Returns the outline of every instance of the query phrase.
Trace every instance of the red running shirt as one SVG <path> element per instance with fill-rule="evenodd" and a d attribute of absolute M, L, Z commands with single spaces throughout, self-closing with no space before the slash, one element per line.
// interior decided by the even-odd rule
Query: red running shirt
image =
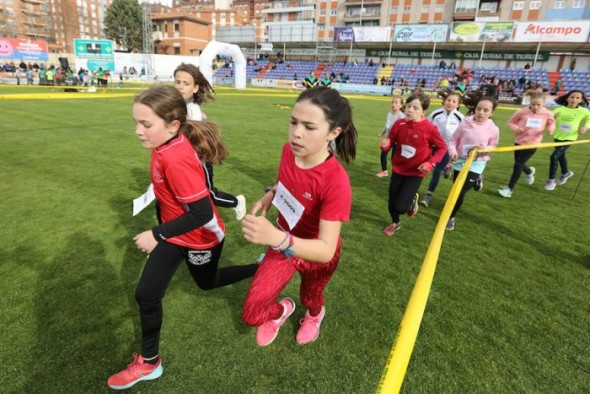
<path fill-rule="evenodd" d="M 194 202 L 206 197 L 210 200 L 214 216 L 210 222 L 189 232 L 167 239 L 170 243 L 197 250 L 208 249 L 217 245 L 223 240 L 225 231 L 224 224 L 211 200 L 209 191 L 207 187 L 202 164 L 189 141 L 184 135 L 181 134 L 167 143 L 152 150 L 150 169 L 154 192 L 160 204 L 161 212 L 161 218 L 164 223 L 174 220 L 186 213 L 186 204 Z"/>
<path fill-rule="evenodd" d="M 279 211 L 278 223 L 281 228 L 291 232 L 294 236 L 306 239 L 317 239 L 319 232 L 319 225 L 320 219 L 331 221 L 339 221 L 344 222 L 349 221 L 352 202 L 352 192 L 348 175 L 336 157 L 332 155 L 329 159 L 310 169 L 301 169 L 296 165 L 294 156 L 288 143 L 283 146 L 281 161 L 279 167 L 278 181 L 291 196 L 305 208 L 294 227 L 290 228 L 284 215 Z"/>

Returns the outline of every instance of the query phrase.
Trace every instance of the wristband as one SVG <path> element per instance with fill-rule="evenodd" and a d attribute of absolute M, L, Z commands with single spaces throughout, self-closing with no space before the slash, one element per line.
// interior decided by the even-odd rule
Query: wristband
<path fill-rule="evenodd" d="M 283 248 L 282 253 L 290 260 L 292 255 L 294 255 L 294 251 L 292 250 L 292 246 L 294 246 L 294 237 L 289 233 L 287 233 L 289 237 L 289 242 L 288 246 L 284 249 Z"/>
<path fill-rule="evenodd" d="M 285 235 L 285 238 L 276 246 L 271 246 L 272 249 L 276 251 L 281 251 L 285 248 L 282 247 L 285 242 L 289 240 L 290 236 L 290 235 L 288 232 L 284 231 Z"/>

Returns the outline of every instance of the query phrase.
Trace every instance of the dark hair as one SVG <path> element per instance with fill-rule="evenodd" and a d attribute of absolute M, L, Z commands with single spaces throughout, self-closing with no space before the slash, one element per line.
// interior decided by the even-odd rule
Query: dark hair
<path fill-rule="evenodd" d="M 587 106 L 589 103 L 589 101 L 584 92 L 580 90 L 574 89 L 575 90 L 571 90 L 565 94 L 556 98 L 555 102 L 560 105 L 567 105 L 567 101 L 572 93 L 580 93 L 582 96 L 582 102 L 577 106 L 583 105 Z"/>
<path fill-rule="evenodd" d="M 187 73 L 191 75 L 193 79 L 196 86 L 198 86 L 198 91 L 193 94 L 193 102 L 200 105 L 206 102 L 214 100 L 214 94 L 215 92 L 213 88 L 204 76 L 196 66 L 192 64 L 185 63 L 181 63 L 175 70 L 173 75 L 176 76 L 176 72 L 182 71 Z"/>
<path fill-rule="evenodd" d="M 459 108 L 462 102 L 463 96 L 461 93 L 451 88 L 444 88 L 437 92 L 438 96 L 442 98 L 443 102 L 443 106 L 446 99 L 450 96 L 456 96 L 458 99 L 458 108 Z"/>
<path fill-rule="evenodd" d="M 411 102 L 417 99 L 418 100 L 420 101 L 421 106 L 424 111 L 428 110 L 430 103 L 430 98 L 424 94 L 420 93 L 416 94 L 411 94 L 406 100 L 405 106 L 406 105 L 407 105 Z"/>
<path fill-rule="evenodd" d="M 492 97 L 486 96 L 480 91 L 476 90 L 473 90 L 466 92 L 463 98 L 463 104 L 467 107 L 468 111 L 466 115 L 469 116 L 474 114 L 476 108 L 480 101 L 489 101 L 492 103 L 493 109 L 491 110 L 495 110 L 497 106 L 497 101 Z"/>
<path fill-rule="evenodd" d="M 350 163 L 355 157 L 356 153 L 357 131 L 354 125 L 352 117 L 352 109 L 348 100 L 340 94 L 337 90 L 326 87 L 316 87 L 316 88 L 305 90 L 298 97 L 296 102 L 308 101 L 322 109 L 331 130 L 340 126 L 342 132 L 335 138 L 336 152 L 346 163 Z"/>
<path fill-rule="evenodd" d="M 135 96 L 134 103 L 144 104 L 148 107 L 160 118 L 167 124 L 177 121 L 180 123 L 179 132 L 184 134 L 188 139 L 201 160 L 206 163 L 215 164 L 220 164 L 227 156 L 227 151 L 221 139 L 220 130 L 219 126 L 211 122 L 199 122 L 187 120 L 187 110 L 185 100 L 177 89 L 171 85 L 155 85 L 139 93 Z"/>

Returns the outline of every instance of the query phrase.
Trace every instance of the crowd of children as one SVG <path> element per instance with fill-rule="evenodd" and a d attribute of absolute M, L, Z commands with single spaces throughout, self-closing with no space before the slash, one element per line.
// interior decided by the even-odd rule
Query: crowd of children
<path fill-rule="evenodd" d="M 295 339 L 301 345 L 317 340 L 326 311 L 324 290 L 338 267 L 342 248 L 341 230 L 343 223 L 349 221 L 352 205 L 352 191 L 347 172 L 337 157 L 349 164 L 356 156 L 357 133 L 350 104 L 338 91 L 325 86 L 317 86 L 303 91 L 295 100 L 275 182 L 247 213 L 245 198 L 221 192 L 213 186 L 213 165 L 221 163 L 228 155 L 218 126 L 209 120 L 200 105 L 214 99 L 214 90 L 195 65 L 181 64 L 174 72 L 174 86 L 158 85 L 139 93 L 135 98 L 132 110 L 136 134 L 144 148 L 151 150 L 150 173 L 156 200 L 157 224 L 133 237 L 137 248 L 148 256 L 135 293 L 141 324 L 141 351 L 134 354 L 132 363 L 108 379 L 109 387 L 119 390 L 130 388 L 140 381 L 157 379 L 164 373 L 159 347 L 163 313 L 162 303 L 165 292 L 175 272 L 183 260 L 199 289 L 208 290 L 228 285 L 253 277 L 245 299 L 242 316 L 245 323 L 256 328 L 256 343 L 266 347 L 274 341 L 281 327 L 294 312 L 296 304 L 291 298 L 278 298 L 296 272 L 301 276 L 300 301 L 307 308 Z M 393 96 L 384 128 L 380 132 L 381 170 L 376 177 L 388 177 L 387 156 L 392 151 L 388 208 L 392 221 L 382 231 L 391 237 L 401 226 L 401 215 L 415 216 L 418 210 L 420 184 L 430 172 L 432 177 L 421 205 L 429 207 L 442 173 L 456 181 L 472 149 L 494 148 L 499 142 L 499 129 L 492 119 L 497 104 L 495 99 L 480 93 L 465 95 L 449 90 L 441 93 L 443 106 L 426 116 L 431 100 L 420 92 L 413 93 L 404 102 L 401 96 Z M 581 106 L 589 102 L 581 91 L 571 91 L 556 100 L 561 106 L 551 112 L 544 108 L 544 95 L 538 92 L 530 93 L 530 105 L 516 112 L 507 123 L 516 135 L 515 144 L 526 148 L 515 150 L 513 171 L 508 185 L 497 190 L 502 197 L 510 197 L 523 171 L 528 185 L 534 182 L 535 168 L 525 166 L 537 149 L 526 147 L 541 142 L 545 129 L 559 142 L 573 141 L 586 131 L 590 112 Z M 215 206 L 234 208 L 246 241 L 267 247 L 256 263 L 218 268 L 225 239 L 225 226 Z M 445 229 L 454 230 L 456 216 L 469 189 L 482 190 L 484 173 L 490 154 L 479 153 L 471 165 Z M 557 146 L 550 159 L 547 191 L 565 183 L 574 173 L 569 170 L 565 154 L 569 145 Z M 274 224 L 266 216 L 274 205 L 279 218 Z M 460 110 L 461 103 L 469 109 L 466 117 Z M 562 175 L 556 180 L 558 166 Z"/>

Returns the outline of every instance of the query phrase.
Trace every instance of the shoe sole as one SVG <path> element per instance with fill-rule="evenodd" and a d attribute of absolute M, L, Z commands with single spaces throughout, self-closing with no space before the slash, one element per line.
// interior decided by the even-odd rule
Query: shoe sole
<path fill-rule="evenodd" d="M 421 201 L 420 204 L 425 207 L 427 207 L 430 205 L 425 201 Z"/>
<path fill-rule="evenodd" d="M 246 201 L 244 195 L 240 195 L 236 197 L 238 201 L 238 205 L 235 209 L 235 215 L 237 220 L 242 220 L 245 216 L 247 212 L 246 209 Z M 237 209 L 243 206 L 243 210 L 241 212 Z"/>
<path fill-rule="evenodd" d="M 116 390 L 125 390 L 129 388 L 142 381 L 145 381 L 154 380 L 160 377 L 163 373 L 163 367 L 161 363 L 157 368 L 148 375 L 139 378 L 133 382 L 130 383 L 126 385 L 121 386 L 113 385 L 108 384 L 110 388 Z"/>

